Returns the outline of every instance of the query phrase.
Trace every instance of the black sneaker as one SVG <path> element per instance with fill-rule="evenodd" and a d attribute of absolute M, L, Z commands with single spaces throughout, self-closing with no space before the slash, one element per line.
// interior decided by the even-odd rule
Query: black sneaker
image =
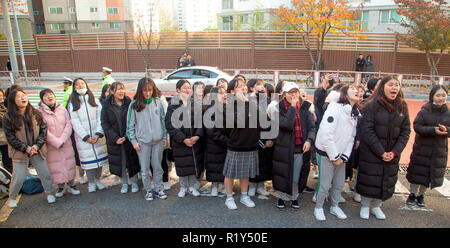
<path fill-rule="evenodd" d="M 306 187 L 304 190 L 305 193 L 314 193 L 315 191 L 315 190 L 307 186 Z"/>
<path fill-rule="evenodd" d="M 406 202 L 407 205 L 411 205 L 411 206 L 416 204 L 416 197 L 414 193 L 410 193 Z"/>
<path fill-rule="evenodd" d="M 287 206 L 285 206 L 285 203 L 282 199 L 278 199 L 278 202 L 276 207 L 279 209 L 283 209 Z"/>
<path fill-rule="evenodd" d="M 417 205 L 420 207 L 425 207 L 424 199 L 424 195 L 419 195 L 419 197 L 418 195 L 416 199 L 417 201 Z"/>
<path fill-rule="evenodd" d="M 291 200 L 291 207 L 294 209 L 299 209 L 300 207 L 297 200 Z"/>

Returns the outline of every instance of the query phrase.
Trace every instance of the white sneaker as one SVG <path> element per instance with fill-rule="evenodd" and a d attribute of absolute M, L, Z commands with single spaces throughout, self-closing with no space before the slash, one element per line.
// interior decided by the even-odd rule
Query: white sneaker
<path fill-rule="evenodd" d="M 325 221 L 326 219 L 326 217 L 325 217 L 323 208 L 315 208 L 314 211 L 314 215 L 316 219 L 316 220 L 321 221 Z"/>
<path fill-rule="evenodd" d="M 361 207 L 360 212 L 360 218 L 365 219 L 369 219 L 369 214 L 370 208 L 368 207 Z"/>
<path fill-rule="evenodd" d="M 370 212 L 373 215 L 378 219 L 383 220 L 387 219 L 386 218 L 385 214 L 383 212 L 380 207 L 374 207 L 376 208 L 372 208 Z"/>
<path fill-rule="evenodd" d="M 250 184 L 248 191 L 248 196 L 255 196 L 256 192 L 256 187 L 251 185 Z"/>
<path fill-rule="evenodd" d="M 15 200 L 10 199 L 9 203 L 9 207 L 12 208 L 16 208 L 17 206 L 17 201 Z"/>
<path fill-rule="evenodd" d="M 94 183 L 89 183 L 88 186 L 88 191 L 89 193 L 97 191 L 96 190 L 96 184 Z"/>
<path fill-rule="evenodd" d="M 183 187 L 180 187 L 180 190 L 178 194 L 178 197 L 185 197 L 185 195 L 187 191 L 187 189 Z"/>
<path fill-rule="evenodd" d="M 225 204 L 228 208 L 228 209 L 232 210 L 237 209 L 237 206 L 236 205 L 233 197 L 227 197 L 226 202 L 225 200 Z"/>
<path fill-rule="evenodd" d="M 59 198 L 63 196 L 66 190 L 65 188 L 58 188 L 56 193 L 55 196 Z"/>
<path fill-rule="evenodd" d="M 240 198 L 240 202 L 246 206 L 250 208 L 256 207 L 255 206 L 255 204 L 248 195 L 244 196 L 241 196 Z"/>
<path fill-rule="evenodd" d="M 170 190 L 170 186 L 169 182 L 163 182 L 164 191 L 165 190 Z"/>
<path fill-rule="evenodd" d="M 342 194 L 340 197 L 339 203 L 345 203 L 346 202 L 345 198 L 343 198 Z"/>
<path fill-rule="evenodd" d="M 48 195 L 47 197 L 47 201 L 49 204 L 57 202 L 56 201 L 56 199 L 54 195 Z"/>
<path fill-rule="evenodd" d="M 342 210 L 342 209 L 337 206 L 333 206 L 330 208 L 330 212 L 333 216 L 334 215 L 340 219 L 343 220 L 343 219 L 347 219 L 347 217 L 343 211 Z"/>
<path fill-rule="evenodd" d="M 72 194 L 75 195 L 79 195 L 81 193 L 75 185 L 71 185 L 73 186 L 69 186 L 67 190 L 67 192 Z"/>
<path fill-rule="evenodd" d="M 312 202 L 316 203 L 317 197 L 316 199 L 316 194 L 315 191 L 312 198 Z"/>
<path fill-rule="evenodd" d="M 193 187 L 190 187 L 189 190 L 189 194 L 194 196 L 196 197 L 200 196 L 200 194 L 198 190 Z"/>
<path fill-rule="evenodd" d="M 128 193 L 128 184 L 123 184 L 121 188 L 121 193 L 124 194 Z"/>
<path fill-rule="evenodd" d="M 102 190 L 106 188 L 104 184 L 99 181 L 96 181 L 96 185 L 99 190 Z"/>
<path fill-rule="evenodd" d="M 357 193 L 355 193 L 353 198 L 354 200 L 355 201 L 360 203 L 361 201 L 361 195 L 360 195 Z"/>
<path fill-rule="evenodd" d="M 257 188 L 257 192 L 259 195 L 268 196 L 269 196 L 269 193 L 265 190 L 264 185 L 261 185 L 261 186 Z"/>
<path fill-rule="evenodd" d="M 167 197 L 167 196 L 162 189 L 161 191 L 160 191 L 156 194 L 156 198 L 157 197 L 160 199 L 166 199 Z"/>
<path fill-rule="evenodd" d="M 218 189 L 217 185 L 212 185 L 211 190 L 211 196 L 218 196 Z"/>
<path fill-rule="evenodd" d="M 139 191 L 139 187 L 138 184 L 134 183 L 132 183 L 132 188 L 131 186 L 132 190 L 132 193 L 135 193 Z"/>

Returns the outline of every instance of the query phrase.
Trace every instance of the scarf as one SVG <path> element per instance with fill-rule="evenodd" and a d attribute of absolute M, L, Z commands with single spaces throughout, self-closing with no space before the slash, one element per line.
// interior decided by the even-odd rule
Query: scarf
<path fill-rule="evenodd" d="M 391 113 L 392 111 L 391 106 L 393 105 L 387 101 L 389 100 L 387 100 L 382 96 L 380 97 L 383 102 L 387 108 L 388 112 Z"/>
<path fill-rule="evenodd" d="M 294 127 L 295 137 L 295 145 L 297 146 L 302 144 L 301 137 L 302 139 L 301 121 L 299 113 L 300 103 L 300 101 L 298 101 L 296 105 L 296 114 Z M 283 98 L 283 102 L 287 110 L 291 105 L 286 99 L 287 98 Z"/>

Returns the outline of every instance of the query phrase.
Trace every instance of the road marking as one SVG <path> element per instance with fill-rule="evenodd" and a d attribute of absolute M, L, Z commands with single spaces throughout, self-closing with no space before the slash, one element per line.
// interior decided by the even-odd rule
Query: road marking
<path fill-rule="evenodd" d="M 0 223 L 5 222 L 7 220 L 14 209 L 15 208 L 10 208 L 9 205 L 10 200 L 9 198 L 0 210 Z M 20 193 L 16 199 L 17 203 L 19 203 L 22 193 L 21 195 Z"/>
<path fill-rule="evenodd" d="M 417 211 L 432 212 L 433 212 L 433 210 L 426 207 L 412 206 L 408 206 L 407 204 L 403 204 L 403 205 L 399 207 L 399 210 Z"/>
<path fill-rule="evenodd" d="M 448 199 L 450 199 L 450 181 L 445 178 L 444 177 L 444 181 L 442 186 L 441 187 L 433 188 L 441 194 Z"/>

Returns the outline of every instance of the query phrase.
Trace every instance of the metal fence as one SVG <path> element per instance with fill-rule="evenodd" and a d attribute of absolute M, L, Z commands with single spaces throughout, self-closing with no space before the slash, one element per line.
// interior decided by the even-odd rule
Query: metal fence
<path fill-rule="evenodd" d="M 8 87 L 12 85 L 13 83 L 22 86 L 39 86 L 41 81 L 40 80 L 40 74 L 38 70 L 27 70 L 26 73 L 27 76 L 25 78 L 25 71 L 20 70 L 22 71 L 19 71 L 18 76 L 14 77 L 12 72 L 8 71 L 0 71 L 0 86 Z"/>

